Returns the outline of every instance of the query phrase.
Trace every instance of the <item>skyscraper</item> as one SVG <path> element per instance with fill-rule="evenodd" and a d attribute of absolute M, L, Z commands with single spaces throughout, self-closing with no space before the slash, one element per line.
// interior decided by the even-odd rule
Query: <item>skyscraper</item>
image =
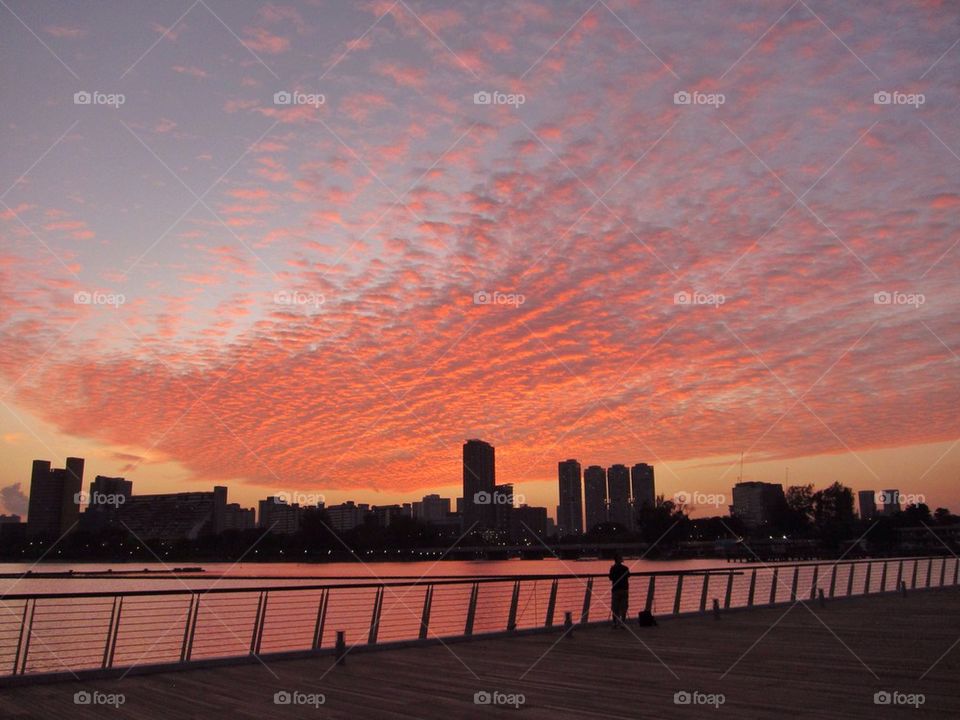
<path fill-rule="evenodd" d="M 632 495 L 635 510 L 639 510 L 645 506 L 654 507 L 656 495 L 655 490 L 654 469 L 651 465 L 644 463 L 637 463 L 632 468 L 631 473 Z"/>
<path fill-rule="evenodd" d="M 786 505 L 785 497 L 782 485 L 755 481 L 748 481 L 735 484 L 733 491 L 733 504 L 731 508 L 731 514 L 739 519 L 748 527 L 762 527 L 773 522 Z"/>
<path fill-rule="evenodd" d="M 468 439 L 463 446 L 463 531 L 491 529 L 495 524 L 495 509 L 493 503 L 493 495 L 495 487 L 495 451 L 493 445 L 478 439 Z"/>
<path fill-rule="evenodd" d="M 882 504 L 883 502 L 882 514 L 886 516 L 894 515 L 900 511 L 900 493 L 898 489 L 887 489 L 882 492 Z"/>
<path fill-rule="evenodd" d="M 858 492 L 859 508 L 861 520 L 871 520 L 875 518 L 877 514 L 876 497 L 875 491 L 871 490 L 863 490 Z"/>
<path fill-rule="evenodd" d="M 561 535 L 583 534 L 583 513 L 581 483 L 581 465 L 576 459 L 569 459 L 558 463 L 559 501 L 557 522 L 559 531 Z"/>
<path fill-rule="evenodd" d="M 586 520 L 584 529 L 588 532 L 592 530 L 599 524 L 607 521 L 607 481 L 606 470 L 602 467 L 594 465 L 586 468 L 583 473 L 584 487 L 585 513 Z"/>
<path fill-rule="evenodd" d="M 67 457 L 65 468 L 51 469 L 49 460 L 33 460 L 28 511 L 28 531 L 30 535 L 58 538 L 76 525 L 79 519 L 79 509 L 84 463 L 83 458 Z"/>
<path fill-rule="evenodd" d="M 630 497 L 630 471 L 624 464 L 614 464 L 607 470 L 608 499 L 609 498 L 608 520 L 621 525 L 626 528 L 631 527 Z"/>
<path fill-rule="evenodd" d="M 497 530 L 509 535 L 512 527 L 512 520 L 514 508 L 514 491 L 513 484 L 503 484 L 499 485 L 495 485 L 493 496 L 494 516 L 494 528 Z"/>

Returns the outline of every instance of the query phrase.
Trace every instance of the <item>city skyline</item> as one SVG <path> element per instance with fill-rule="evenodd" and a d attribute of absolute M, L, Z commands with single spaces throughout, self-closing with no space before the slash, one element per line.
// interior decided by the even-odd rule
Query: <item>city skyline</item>
<path fill-rule="evenodd" d="M 14 487 L 33 458 L 82 455 L 108 476 L 132 475 L 153 493 L 229 484 L 247 505 L 285 486 L 386 503 L 407 493 L 456 487 L 461 438 L 486 437 L 502 451 L 502 475 L 549 509 L 556 461 L 572 446 L 587 463 L 610 466 L 639 456 L 656 465 L 663 489 L 727 493 L 744 451 L 747 479 L 803 483 L 839 480 L 856 489 L 890 487 L 927 495 L 933 505 L 960 507 L 958 262 L 960 139 L 953 114 L 960 83 L 950 7 L 877 3 L 851 13 L 842 7 L 737 5 L 693 23 L 682 6 L 630 2 L 525 4 L 523 12 L 484 5 L 373 2 L 333 8 L 236 2 L 214 7 L 58 6 L 10 0 L 0 34 L 6 68 L 0 215 L 0 454 L 3 507 L 22 501 Z"/>

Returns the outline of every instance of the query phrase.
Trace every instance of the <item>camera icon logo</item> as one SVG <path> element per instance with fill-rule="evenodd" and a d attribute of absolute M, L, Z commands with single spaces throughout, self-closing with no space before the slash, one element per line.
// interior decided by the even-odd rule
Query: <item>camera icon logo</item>
<path fill-rule="evenodd" d="M 885 291 L 874 293 L 874 300 L 875 304 L 882 305 L 888 305 L 892 303 L 892 293 Z"/>
<path fill-rule="evenodd" d="M 492 104 L 492 96 L 490 92 L 484 91 L 479 91 L 474 93 L 473 100 L 475 105 L 488 105 Z"/>
<path fill-rule="evenodd" d="M 492 695 L 487 691 L 479 691 L 474 694 L 474 703 L 480 705 L 488 705 L 492 703 Z"/>
<path fill-rule="evenodd" d="M 491 304 L 492 300 L 491 294 L 486 291 L 482 290 L 474 293 L 473 296 L 473 300 L 474 304 L 479 305 L 484 305 Z"/>
<path fill-rule="evenodd" d="M 692 700 L 692 696 L 690 692 L 686 691 L 678 691 L 674 693 L 673 699 L 675 704 L 680 705 L 687 705 L 691 704 Z"/>
<path fill-rule="evenodd" d="M 86 291 L 79 291 L 74 294 L 74 303 L 81 305 L 87 305 L 91 304 L 92 298 L 91 293 Z"/>
<path fill-rule="evenodd" d="M 674 304 L 681 305 L 686 305 L 690 304 L 692 298 L 690 293 L 685 291 L 674 293 Z"/>
<path fill-rule="evenodd" d="M 486 505 L 491 504 L 492 497 L 490 493 L 486 491 L 479 491 L 474 494 L 473 499 L 473 503 L 480 505 Z"/>
<path fill-rule="evenodd" d="M 892 702 L 892 696 L 890 692 L 886 691 L 879 691 L 874 694 L 874 703 L 878 705 L 890 705 Z"/>
<path fill-rule="evenodd" d="M 678 91 L 674 93 L 673 100 L 674 104 L 679 105 L 690 105 L 692 99 L 690 93 L 686 91 Z"/>
<path fill-rule="evenodd" d="M 85 691 L 79 691 L 74 694 L 73 699 L 74 703 L 78 705 L 87 705 L 91 704 L 92 700 L 92 696 L 90 692 L 83 690 Z"/>
<path fill-rule="evenodd" d="M 273 699 L 274 704 L 279 705 L 287 705 L 291 704 L 292 700 L 292 695 L 288 691 L 282 690 L 275 693 Z"/>
<path fill-rule="evenodd" d="M 73 94 L 73 100 L 74 104 L 79 105 L 88 105 L 92 103 L 92 96 L 90 92 L 84 91 L 79 91 Z"/>
<path fill-rule="evenodd" d="M 874 104 L 879 105 L 889 105 L 892 101 L 892 97 L 890 92 L 884 91 L 879 91 L 874 94 Z"/>
<path fill-rule="evenodd" d="M 287 91 L 279 91 L 275 93 L 274 92 L 273 101 L 275 105 L 290 105 L 293 99 L 291 93 Z"/>

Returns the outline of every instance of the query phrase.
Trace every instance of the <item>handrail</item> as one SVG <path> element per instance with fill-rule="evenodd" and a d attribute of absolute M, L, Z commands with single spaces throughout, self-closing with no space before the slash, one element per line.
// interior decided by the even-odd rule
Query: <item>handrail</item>
<path fill-rule="evenodd" d="M 109 673 L 120 669 L 181 667 L 192 664 L 334 651 L 334 637 L 370 647 L 505 634 L 556 631 L 556 617 L 574 617 L 577 625 L 610 620 L 612 599 L 606 573 L 579 574 L 423 577 L 411 581 L 392 578 L 375 582 L 192 588 L 18 594 L 0 596 L 7 613 L 0 613 L 0 684 L 62 673 Z M 715 613 L 735 608 L 766 607 L 789 603 L 892 592 L 960 585 L 960 557 L 932 556 L 747 565 L 667 571 L 642 571 L 631 574 L 631 609 L 645 608 L 657 615 L 682 615 L 707 612 L 709 598 Z"/>

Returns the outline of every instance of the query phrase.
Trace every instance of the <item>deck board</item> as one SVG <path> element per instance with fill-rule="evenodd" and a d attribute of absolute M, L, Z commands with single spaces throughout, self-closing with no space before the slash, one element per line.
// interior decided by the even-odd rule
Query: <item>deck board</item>
<path fill-rule="evenodd" d="M 947 653 L 926 677 L 920 678 L 960 637 L 960 588 L 944 589 L 832 601 L 823 609 L 816 604 L 734 611 L 715 621 L 711 615 L 665 620 L 658 627 L 616 631 L 603 627 L 578 628 L 569 639 L 556 633 L 350 654 L 341 668 L 328 657 L 213 668 L 103 680 L 6 688 L 0 694 L 0 717 L 27 720 L 101 717 L 174 720 L 309 718 L 458 719 L 521 716 L 526 719 L 735 717 L 740 718 L 812 718 L 960 717 L 960 643 Z M 519 709 L 474 705 L 473 694 L 483 689 L 525 694 L 526 703 Z M 80 689 L 124 694 L 127 702 L 119 709 L 74 705 L 73 694 Z M 274 705 L 273 694 L 280 689 L 324 693 L 327 702 L 319 708 Z M 873 694 L 879 690 L 925 693 L 922 709 L 874 705 Z M 726 702 L 719 708 L 674 705 L 677 690 L 723 693 Z"/>

